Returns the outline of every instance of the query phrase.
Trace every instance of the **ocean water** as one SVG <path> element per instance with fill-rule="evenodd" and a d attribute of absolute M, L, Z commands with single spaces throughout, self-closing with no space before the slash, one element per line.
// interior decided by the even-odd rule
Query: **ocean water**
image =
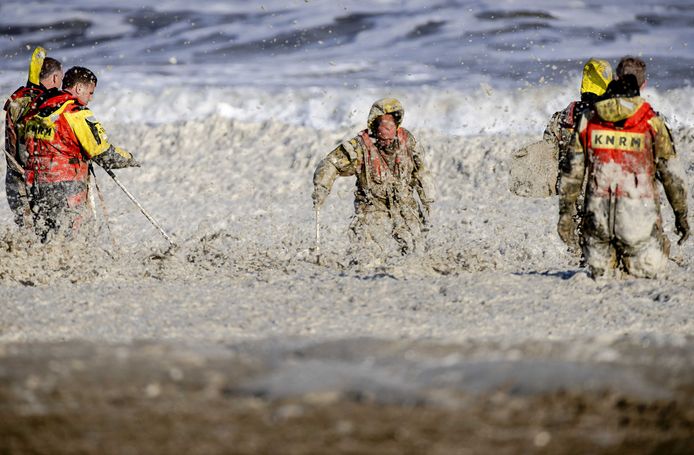
<path fill-rule="evenodd" d="M 40 44 L 67 66 L 82 65 L 95 69 L 101 81 L 93 107 L 104 121 L 160 123 L 217 115 L 243 120 L 275 120 L 322 129 L 361 125 L 372 101 L 382 96 L 400 96 L 407 105 L 409 126 L 466 134 L 541 130 L 547 117 L 576 97 L 582 63 L 591 56 L 609 59 L 614 65 L 623 54 L 639 55 L 649 63 L 649 94 L 675 126 L 692 122 L 691 88 L 694 71 L 694 6 L 689 0 L 643 1 L 555 1 L 429 0 L 323 1 L 310 0 L 228 1 L 202 0 L 161 2 L 121 0 L 99 3 L 83 0 L 58 1 L 4 1 L 0 5 L 0 91 L 10 93 L 23 79 L 31 47 Z"/>
<path fill-rule="evenodd" d="M 671 88 L 691 85 L 694 65 L 694 5 L 688 0 L 644 1 L 556 1 L 426 0 L 328 1 L 313 0 L 227 1 L 204 0 L 192 2 L 178 0 L 165 2 L 115 0 L 96 6 L 93 1 L 75 0 L 61 2 L 8 0 L 0 8 L 0 48 L 5 68 L 20 69 L 25 66 L 27 44 L 43 44 L 54 54 L 69 63 L 118 68 L 120 74 L 138 73 L 190 79 L 192 83 L 291 86 L 374 86 L 402 85 L 473 86 L 483 81 L 510 87 L 562 82 L 573 77 L 576 65 L 592 55 L 615 60 L 627 53 L 641 55 L 652 63 L 650 70 L 656 87 Z"/>

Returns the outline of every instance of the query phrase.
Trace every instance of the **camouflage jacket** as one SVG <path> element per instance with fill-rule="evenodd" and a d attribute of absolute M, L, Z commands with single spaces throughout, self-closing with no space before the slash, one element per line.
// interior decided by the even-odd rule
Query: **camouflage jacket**
<path fill-rule="evenodd" d="M 593 104 L 589 102 L 581 100 L 572 102 L 564 109 L 553 114 L 543 134 L 543 139 L 548 142 L 554 144 L 558 153 L 557 157 L 560 164 L 565 160 L 572 141 L 575 130 L 582 117 L 590 114 Z"/>
<path fill-rule="evenodd" d="M 355 207 L 357 211 L 381 210 L 391 212 L 402 205 L 414 208 L 419 207 L 419 214 L 425 222 L 429 214 L 430 204 L 434 202 L 434 187 L 431 175 L 426 166 L 414 136 L 404 128 L 398 128 L 398 134 L 388 151 L 378 149 L 375 144 L 375 139 L 365 130 L 355 137 L 341 144 L 331 152 L 319 164 L 315 171 L 313 180 L 316 190 L 321 191 L 327 196 L 338 176 L 356 176 Z M 421 205 L 414 199 L 416 191 Z"/>
<path fill-rule="evenodd" d="M 684 173 L 679 163 L 669 128 L 661 117 L 651 110 L 650 106 L 639 96 L 611 98 L 596 103 L 594 119 L 582 118 L 568 150 L 567 160 L 561 170 L 559 190 L 560 202 L 560 215 L 568 212 L 580 193 L 584 177 L 587 171 L 589 184 L 588 193 L 596 192 L 594 187 L 598 184 L 592 176 L 595 158 L 593 149 L 599 149 L 599 146 L 591 145 L 593 140 L 597 142 L 600 138 L 588 138 L 589 125 L 598 124 L 608 125 L 619 130 L 621 125 L 640 116 L 644 119 L 647 149 L 650 154 L 654 171 L 651 185 L 655 185 L 655 180 L 660 181 L 676 216 L 686 218 L 687 210 L 687 190 Z M 633 172 L 630 162 L 620 163 L 623 173 Z M 613 178 L 620 179 L 623 175 L 613 173 Z"/>
<path fill-rule="evenodd" d="M 5 150 L 22 166 L 26 163 L 27 157 L 26 149 L 24 145 L 22 118 L 31 108 L 33 102 L 46 90 L 42 86 L 28 83 L 26 87 L 21 87 L 15 91 L 5 103 L 4 108 L 6 115 L 5 144 Z M 22 172 L 11 167 L 16 172 Z"/>

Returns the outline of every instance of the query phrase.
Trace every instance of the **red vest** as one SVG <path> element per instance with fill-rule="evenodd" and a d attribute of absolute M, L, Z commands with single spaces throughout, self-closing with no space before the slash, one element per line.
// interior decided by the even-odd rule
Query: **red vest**
<path fill-rule="evenodd" d="M 655 182 L 655 158 L 653 152 L 653 140 L 655 133 L 648 121 L 656 115 L 648 103 L 644 102 L 642 106 L 619 126 L 614 123 L 594 118 L 588 124 L 587 128 L 581 132 L 581 142 L 586 145 L 589 173 L 588 185 L 592 195 L 652 199 L 657 197 Z"/>
<path fill-rule="evenodd" d="M 74 96 L 64 91 L 45 101 L 34 114 L 26 119 L 26 128 L 25 132 L 27 149 L 29 156 L 26 168 L 25 180 L 27 184 L 60 182 L 65 181 L 85 181 L 88 176 L 88 163 L 84 156 L 79 142 L 68 122 L 64 114 L 82 109 L 82 107 Z"/>
<path fill-rule="evenodd" d="M 399 146 L 394 158 L 394 165 L 393 170 L 389 168 L 388 164 L 382 156 L 369 135 L 369 130 L 360 131 L 360 136 L 365 147 L 366 152 L 364 157 L 365 167 L 365 171 L 375 180 L 379 183 L 389 174 L 399 177 L 400 165 L 404 156 L 406 156 L 408 136 L 407 131 L 402 128 L 398 128 L 396 135 L 398 140 Z"/>

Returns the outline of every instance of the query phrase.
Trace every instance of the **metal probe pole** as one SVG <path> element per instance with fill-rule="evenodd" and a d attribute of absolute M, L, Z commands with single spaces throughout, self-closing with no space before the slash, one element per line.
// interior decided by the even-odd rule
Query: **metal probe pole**
<path fill-rule="evenodd" d="M 315 249 L 316 253 L 316 263 L 320 265 L 320 224 L 319 220 L 320 210 L 316 208 L 315 213 L 315 237 L 316 245 Z"/>
<path fill-rule="evenodd" d="M 114 181 L 128 197 L 140 210 L 145 217 L 149 220 L 151 224 L 157 228 L 162 235 L 169 243 L 171 247 L 177 247 L 177 245 L 163 229 L 159 224 L 144 208 L 137 200 L 123 185 L 118 179 L 113 171 L 107 168 L 103 168 L 105 171 Z"/>

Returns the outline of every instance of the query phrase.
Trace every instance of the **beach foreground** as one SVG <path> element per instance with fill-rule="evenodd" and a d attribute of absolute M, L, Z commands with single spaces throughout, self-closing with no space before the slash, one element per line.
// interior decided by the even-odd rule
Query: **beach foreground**
<path fill-rule="evenodd" d="M 320 342 L 288 339 L 226 345 L 157 343 L 109 344 L 78 342 L 55 344 L 38 343 L 2 346 L 0 353 L 0 452 L 14 453 L 496 453 L 689 453 L 694 443 L 694 339 L 688 338 L 671 343 L 652 337 L 623 337 L 511 344 L 492 342 L 443 343 L 365 339 L 348 339 Z"/>

